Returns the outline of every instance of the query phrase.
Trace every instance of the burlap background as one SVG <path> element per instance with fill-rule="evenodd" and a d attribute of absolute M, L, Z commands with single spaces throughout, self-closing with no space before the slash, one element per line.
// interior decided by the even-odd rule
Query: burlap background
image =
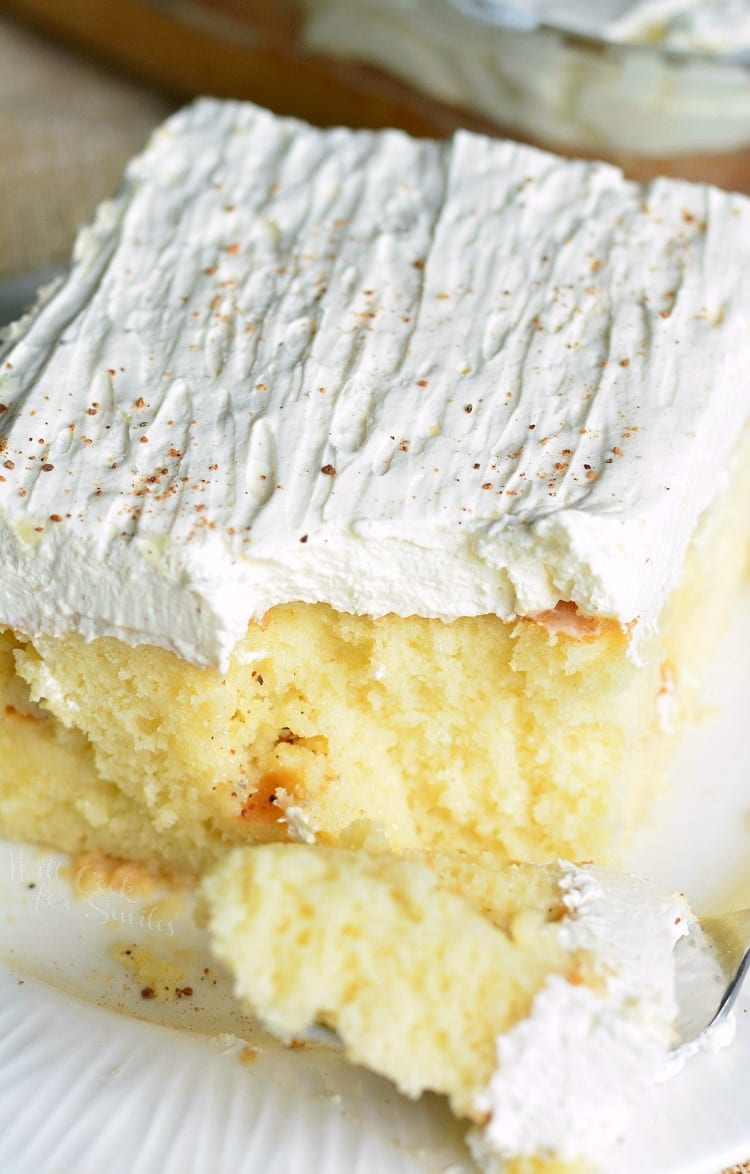
<path fill-rule="evenodd" d="M 98 201 L 116 191 L 125 160 L 143 144 L 150 130 L 170 109 L 164 98 L 115 77 L 2 18 L 0 22 L 0 277 L 44 266 L 67 257 L 75 227 L 89 219 Z"/>

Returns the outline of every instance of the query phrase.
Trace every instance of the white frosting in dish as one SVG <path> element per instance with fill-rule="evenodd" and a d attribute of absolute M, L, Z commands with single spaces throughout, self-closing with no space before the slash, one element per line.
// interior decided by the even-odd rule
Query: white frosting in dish
<path fill-rule="evenodd" d="M 438 6 L 428 0 L 429 5 L 439 10 L 442 5 L 474 20 L 485 26 L 526 30 L 540 26 L 547 26 L 613 42 L 657 44 L 680 50 L 720 54 L 735 54 L 750 49 L 750 2 L 746 0 L 439 0 Z M 379 9 L 383 0 L 302 0 L 303 6 L 313 12 L 351 7 Z M 421 10 L 422 17 L 428 21 L 428 9 L 421 0 L 386 0 L 394 12 L 399 9 L 406 16 Z"/>
<path fill-rule="evenodd" d="M 593 957 L 602 988 L 573 984 L 560 975 L 551 976 L 534 1002 L 531 1015 L 497 1040 L 498 1067 L 477 1108 L 491 1117 L 483 1130 L 475 1130 L 471 1146 L 484 1168 L 502 1169 L 505 1161 L 521 1155 L 565 1160 L 598 1159 L 623 1132 L 634 1104 L 653 1082 L 667 1078 L 675 1069 L 669 1052 L 675 1041 L 674 1023 L 676 1019 L 674 946 L 694 921 L 686 902 L 676 895 L 666 896 L 647 882 L 600 868 L 580 868 L 561 861 L 561 887 L 569 915 L 561 923 L 560 932 L 567 949 Z"/>
<path fill-rule="evenodd" d="M 31 635 L 72 630 L 164 646 L 199 664 L 225 664 L 248 623 L 285 601 L 326 602 L 349 613 L 419 615 L 447 620 L 472 614 L 532 615 L 569 599 L 586 615 L 652 626 L 679 574 L 697 520 L 725 483 L 729 457 L 750 414 L 746 372 L 750 358 L 750 202 L 705 188 L 660 180 L 646 189 L 627 183 L 613 167 L 566 162 L 522 146 L 460 133 L 451 143 L 418 142 L 396 132 L 319 131 L 242 104 L 206 100 L 172 117 L 128 170 L 124 188 L 79 238 L 72 271 L 11 334 L 0 355 L 0 621 Z"/>
<path fill-rule="evenodd" d="M 750 51 L 750 3 L 746 0 L 642 0 L 625 4 L 620 0 L 618 6 L 625 10 L 606 28 L 605 35 L 613 39 L 661 44 L 675 49 L 695 52 L 733 55 Z M 591 5 L 592 16 L 596 16 L 596 5 Z"/>
<path fill-rule="evenodd" d="M 638 157 L 660 157 L 697 152 L 726 152 L 750 145 L 750 88 L 746 60 L 750 45 L 750 8 L 745 0 L 716 0 L 704 3 L 681 0 L 578 0 L 572 4 L 543 0 L 304 0 L 306 41 L 312 49 L 373 63 L 446 103 L 468 109 L 535 140 L 595 154 L 622 152 Z M 661 48 L 699 52 L 696 58 L 660 52 Z M 596 43 L 569 37 L 571 33 L 591 38 Z"/>
<path fill-rule="evenodd" d="M 750 3 L 746 0 L 477 0 L 454 0 L 455 6 L 469 13 L 493 14 L 499 20 L 522 26 L 532 22 L 543 23 L 587 35 L 615 41 L 663 44 L 672 48 L 711 53 L 734 53 L 750 48 Z"/>

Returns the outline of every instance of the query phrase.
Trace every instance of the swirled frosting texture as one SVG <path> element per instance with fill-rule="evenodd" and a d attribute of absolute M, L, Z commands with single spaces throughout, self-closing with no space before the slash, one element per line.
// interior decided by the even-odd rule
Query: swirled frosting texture
<path fill-rule="evenodd" d="M 319 131 L 242 104 L 205 100 L 172 117 L 128 169 L 123 190 L 79 237 L 72 271 L 9 336 L 0 357 L 0 621 L 31 634 L 76 630 L 165 646 L 198 664 L 225 663 L 248 622 L 282 601 L 322 601 L 357 614 L 415 614 L 447 620 L 470 614 L 531 615 L 571 599 L 584 614 L 653 625 L 679 573 L 696 521 L 725 482 L 730 454 L 750 413 L 750 202 L 711 189 L 660 180 L 646 189 L 626 182 L 613 167 L 568 162 L 523 146 L 460 134 L 450 143 L 418 142 L 395 132 Z"/>

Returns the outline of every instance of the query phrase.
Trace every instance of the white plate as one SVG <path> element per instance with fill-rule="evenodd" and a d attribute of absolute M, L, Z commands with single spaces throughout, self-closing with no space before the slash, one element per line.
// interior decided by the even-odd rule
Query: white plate
<path fill-rule="evenodd" d="M 0 920 L 0 1172 L 7 1174 L 235 1174 L 381 1174 L 472 1170 L 460 1129 L 437 1096 L 407 1103 L 384 1081 L 346 1065 L 337 1052 L 321 1047 L 291 1050 L 280 1047 L 234 1007 L 229 979 L 212 963 L 204 936 L 194 927 L 187 901 L 179 908 L 136 899 L 129 891 L 75 893 L 61 857 L 0 842 L 0 897 L 5 914 Z M 750 744 L 746 729 L 750 707 L 750 595 L 744 599 L 705 694 L 718 715 L 686 737 L 670 793 L 659 801 L 627 864 L 633 870 L 687 893 L 698 910 L 750 903 Z M 715 1174 L 721 1167 L 750 1156 L 750 990 L 738 1012 L 739 1034 L 730 1052 L 696 1058 L 670 1085 L 656 1091 L 608 1165 L 608 1174 Z M 110 956 L 113 947 L 141 944 L 183 971 L 178 984 L 194 993 L 163 1002 L 141 998 L 143 985 Z M 12 318 L 39 283 L 38 276 L 0 287 L 0 320 Z"/>

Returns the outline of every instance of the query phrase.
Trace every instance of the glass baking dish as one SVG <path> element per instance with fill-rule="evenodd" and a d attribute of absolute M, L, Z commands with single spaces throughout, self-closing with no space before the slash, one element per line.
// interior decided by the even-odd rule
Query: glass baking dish
<path fill-rule="evenodd" d="M 416 134 L 442 135 L 461 125 L 523 139 L 564 153 L 613 160 L 638 179 L 665 173 L 750 191 L 750 3 L 746 0 L 515 0 L 120 0 L 116 6 L 85 0 L 63 6 L 56 0 L 4 0 L 4 7 L 66 35 L 183 97 L 200 92 L 247 98 L 315 122 L 373 126 L 396 125 Z M 729 12 L 747 40 L 711 46 L 697 38 L 665 39 L 663 30 L 683 9 L 718 12 L 713 28 L 728 28 L 721 15 Z M 631 10 L 646 7 L 656 15 L 635 40 L 614 37 Z M 584 11 L 597 14 L 597 21 L 579 19 Z"/>

